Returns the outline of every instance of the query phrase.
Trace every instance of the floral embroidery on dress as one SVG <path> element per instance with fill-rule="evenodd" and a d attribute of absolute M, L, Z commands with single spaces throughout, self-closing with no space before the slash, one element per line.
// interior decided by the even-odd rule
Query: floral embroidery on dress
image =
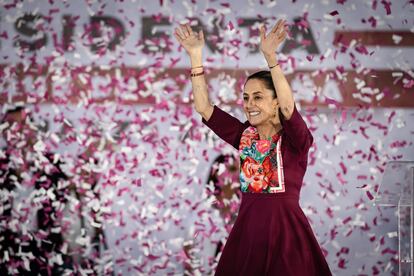
<path fill-rule="evenodd" d="M 241 138 L 239 147 L 240 157 L 240 182 L 242 192 L 261 193 L 274 193 L 285 192 L 285 189 L 283 173 L 283 165 L 281 153 L 281 146 L 282 136 L 279 134 L 275 134 L 272 138 L 272 140 L 260 140 L 256 127 L 249 126 L 243 133 Z"/>

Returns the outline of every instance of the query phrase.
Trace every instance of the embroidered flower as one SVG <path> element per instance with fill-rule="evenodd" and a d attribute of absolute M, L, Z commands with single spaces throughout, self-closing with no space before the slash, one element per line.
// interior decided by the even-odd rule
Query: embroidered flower
<path fill-rule="evenodd" d="M 265 172 L 270 172 L 272 171 L 271 164 L 269 156 L 267 156 L 264 160 L 262 164 L 263 168 Z"/>
<path fill-rule="evenodd" d="M 285 191 L 283 178 L 283 174 L 279 177 L 279 169 L 282 174 L 283 167 L 281 157 L 281 152 L 280 148 L 281 144 L 281 137 L 279 134 L 275 134 L 272 138 L 272 140 L 259 140 L 259 135 L 256 128 L 252 127 L 248 127 L 243 133 L 241 138 L 239 147 L 240 155 L 240 182 L 242 192 L 261 193 L 272 193 L 283 192 Z"/>
<path fill-rule="evenodd" d="M 263 176 L 258 175 L 253 178 L 251 184 L 250 182 L 251 189 L 252 187 L 253 192 L 261 192 L 264 188 L 265 190 L 265 182 L 263 180 Z M 266 186 L 267 188 L 267 185 Z"/>
<path fill-rule="evenodd" d="M 258 140 L 256 143 L 256 147 L 259 152 L 263 154 L 264 154 L 269 151 L 272 143 L 270 142 L 272 141 L 266 140 Z"/>
<path fill-rule="evenodd" d="M 255 137 L 256 137 L 256 133 L 250 127 L 246 129 L 241 138 L 239 148 L 243 149 L 244 148 L 249 148 L 252 146 L 252 142 Z"/>
<path fill-rule="evenodd" d="M 259 164 L 252 158 L 251 157 L 247 157 L 243 163 L 242 168 L 242 170 L 246 178 L 252 178 L 253 175 L 255 175 L 259 168 Z"/>

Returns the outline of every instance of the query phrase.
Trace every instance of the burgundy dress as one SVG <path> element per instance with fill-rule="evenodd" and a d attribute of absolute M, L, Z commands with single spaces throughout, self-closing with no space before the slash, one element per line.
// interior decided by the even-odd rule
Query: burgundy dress
<path fill-rule="evenodd" d="M 313 142 L 313 137 L 295 106 L 291 119 L 281 121 L 283 127 L 282 131 L 273 137 L 272 146 L 262 150 L 263 146 L 257 146 L 256 155 L 248 153 L 251 148 L 242 147 L 241 143 L 245 143 L 247 130 L 255 131 L 248 121 L 244 123 L 215 106 L 209 122 L 201 120 L 220 137 L 239 151 L 241 155 L 241 175 L 242 198 L 238 216 L 225 245 L 215 275 L 281 275 L 286 276 L 331 275 L 330 270 L 309 223 L 307 219 L 299 205 L 299 195 L 307 165 L 308 151 Z M 269 168 L 275 170 L 278 161 L 283 169 L 282 173 L 267 174 L 262 179 L 265 185 L 256 182 L 244 183 L 246 179 L 255 179 L 254 175 L 249 175 L 250 165 L 255 164 L 254 160 L 247 156 L 266 157 L 260 153 L 273 152 L 276 157 L 276 141 L 280 142 L 279 151 L 282 162 L 274 157 Z M 266 160 L 261 158 L 261 167 L 257 171 L 264 171 Z M 249 160 L 253 160 L 251 164 L 244 164 Z"/>

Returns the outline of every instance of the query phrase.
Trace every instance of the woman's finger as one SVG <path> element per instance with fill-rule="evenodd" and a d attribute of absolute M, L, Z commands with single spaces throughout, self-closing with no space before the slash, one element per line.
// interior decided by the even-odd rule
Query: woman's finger
<path fill-rule="evenodd" d="M 279 26 L 277 32 L 278 33 L 282 32 L 282 31 L 286 30 L 287 27 L 286 22 L 284 19 Z"/>
<path fill-rule="evenodd" d="M 204 35 L 203 30 L 200 30 L 198 35 L 200 40 L 203 41 L 204 41 Z"/>
<path fill-rule="evenodd" d="M 182 39 L 186 39 L 187 38 L 187 34 L 186 36 L 184 29 L 186 29 L 182 26 L 181 25 L 178 29 L 178 34 L 179 32 L 180 36 Z"/>
<path fill-rule="evenodd" d="M 284 29 L 279 30 L 276 34 L 279 38 L 281 36 L 285 34 L 286 34 L 287 31 Z"/>
<path fill-rule="evenodd" d="M 270 33 L 276 33 L 278 27 L 278 23 L 276 23 L 271 30 Z"/>
<path fill-rule="evenodd" d="M 185 37 L 181 31 L 181 29 L 179 28 L 175 28 L 175 34 L 182 40 L 186 39 L 185 38 Z"/>
<path fill-rule="evenodd" d="M 193 34 L 193 33 L 192 29 L 189 24 L 185 24 L 186 29 L 189 35 L 192 36 Z"/>
<path fill-rule="evenodd" d="M 279 37 L 278 35 L 278 40 L 283 41 L 286 37 L 286 32 L 283 32 Z"/>
<path fill-rule="evenodd" d="M 283 21 L 284 20 L 280 19 L 278 21 L 274 26 L 271 31 L 271 32 L 276 33 Z"/>
<path fill-rule="evenodd" d="M 190 35 L 185 25 L 181 25 L 181 30 L 184 36 L 185 37 L 191 36 Z"/>
<path fill-rule="evenodd" d="M 284 21 L 282 27 L 281 25 L 281 30 L 283 30 L 285 32 L 289 31 L 288 30 L 288 26 L 286 21 Z"/>
<path fill-rule="evenodd" d="M 174 33 L 175 38 L 179 41 L 178 42 L 182 43 L 181 42 L 183 41 L 181 37 L 175 32 Z"/>
<path fill-rule="evenodd" d="M 260 34 L 260 38 L 262 42 L 265 38 L 265 27 L 262 25 L 259 30 Z"/>

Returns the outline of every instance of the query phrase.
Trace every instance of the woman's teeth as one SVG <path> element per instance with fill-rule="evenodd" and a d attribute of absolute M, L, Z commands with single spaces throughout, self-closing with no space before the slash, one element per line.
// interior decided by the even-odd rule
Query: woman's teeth
<path fill-rule="evenodd" d="M 260 114 L 260 112 L 249 112 L 249 115 L 252 116 L 256 116 Z"/>

